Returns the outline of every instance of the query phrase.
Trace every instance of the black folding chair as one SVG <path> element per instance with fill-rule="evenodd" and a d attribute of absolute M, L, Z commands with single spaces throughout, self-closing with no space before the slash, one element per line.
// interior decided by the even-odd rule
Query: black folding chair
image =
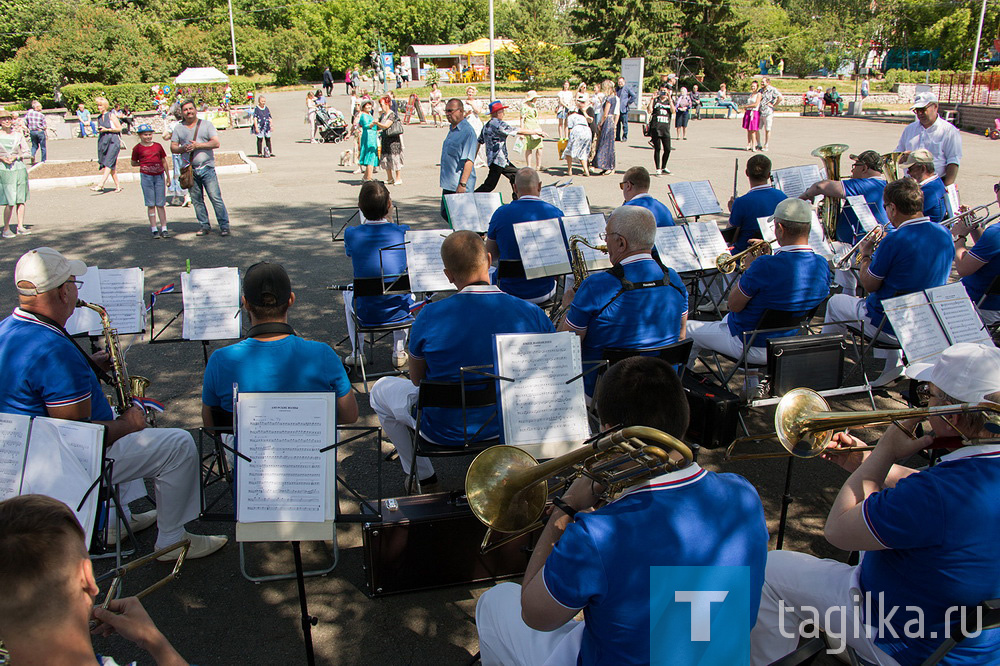
<path fill-rule="evenodd" d="M 234 520 L 235 513 L 214 513 L 210 511 L 227 495 L 233 497 L 233 469 L 230 459 L 226 454 L 226 443 L 223 436 L 233 434 L 233 414 L 219 407 L 210 407 L 214 426 L 199 428 L 199 450 L 201 462 L 201 518 L 208 520 Z M 210 501 L 208 499 L 208 487 L 224 481 L 228 488 L 228 492 L 223 492 Z M 206 437 L 210 440 L 212 449 L 207 453 L 204 449 L 204 441 Z"/>
<path fill-rule="evenodd" d="M 401 370 L 396 370 L 371 374 L 366 373 L 365 360 L 367 355 L 365 347 L 366 343 L 372 350 L 373 355 L 375 344 L 396 331 L 408 330 L 414 322 L 414 317 L 408 316 L 398 321 L 374 325 L 363 324 L 352 309 L 352 317 L 355 328 L 355 334 L 353 343 L 365 393 L 368 393 L 368 377 L 376 378 L 384 376 L 403 374 Z M 354 287 L 354 297 L 377 296 L 385 295 L 387 290 L 386 284 L 382 276 L 372 278 L 355 278 L 353 283 Z"/>
<path fill-rule="evenodd" d="M 991 296 L 1000 296 L 1000 275 L 997 275 L 993 280 L 990 285 L 976 304 L 977 309 L 982 310 L 982 306 L 986 299 Z M 992 338 L 997 338 L 1000 333 L 1000 319 L 992 324 L 987 324 L 986 327 Z"/>

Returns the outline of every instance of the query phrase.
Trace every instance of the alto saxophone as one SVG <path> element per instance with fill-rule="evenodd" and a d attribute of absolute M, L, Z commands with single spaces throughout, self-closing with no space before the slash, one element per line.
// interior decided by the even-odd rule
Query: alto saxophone
<path fill-rule="evenodd" d="M 109 355 L 112 367 L 112 385 L 115 391 L 116 403 L 116 410 L 119 416 L 133 405 L 133 398 L 145 398 L 146 390 L 151 383 L 148 378 L 141 376 L 129 376 L 124 357 L 120 344 L 117 330 L 113 328 L 108 313 L 102 306 L 78 300 L 77 307 L 84 307 L 95 311 L 100 316 L 105 344 L 105 349 Z M 155 425 L 155 415 L 153 411 L 146 409 L 146 417 L 150 425 Z"/>
<path fill-rule="evenodd" d="M 586 246 L 601 252 L 607 253 L 607 245 L 592 245 L 585 237 L 578 235 L 572 235 L 569 239 L 570 262 L 574 281 L 573 288 L 574 292 L 578 289 L 589 273 L 586 266 L 586 261 L 582 250 L 578 247 L 581 243 Z M 552 323 L 557 325 L 568 310 L 569 306 L 565 305 L 558 308 L 551 318 Z"/>

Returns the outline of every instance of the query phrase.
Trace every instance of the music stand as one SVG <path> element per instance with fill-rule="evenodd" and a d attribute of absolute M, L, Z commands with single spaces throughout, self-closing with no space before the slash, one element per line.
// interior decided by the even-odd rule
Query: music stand
<path fill-rule="evenodd" d="M 360 209 L 356 206 L 349 206 L 345 207 L 329 207 L 329 214 L 332 238 L 332 242 L 344 242 L 343 233 L 348 226 L 357 218 L 361 217 Z M 352 211 L 352 213 L 338 230 L 334 230 L 336 226 L 335 216 L 339 215 L 344 211 Z M 399 225 L 399 213 L 398 208 L 394 204 L 393 208 L 394 212 L 395 224 Z"/>
<path fill-rule="evenodd" d="M 184 314 L 184 310 L 183 306 L 158 330 L 156 330 L 155 319 L 156 321 L 156 299 L 152 294 L 150 298 L 149 317 L 149 333 L 150 335 L 149 344 L 159 344 L 193 342 L 200 342 L 202 347 L 203 355 L 203 362 L 206 367 L 209 355 L 209 347 L 212 340 L 188 340 L 180 337 L 176 338 L 165 338 L 161 337 L 174 322 Z M 159 294 L 160 297 L 167 295 L 179 295 L 179 292 L 170 292 L 166 294 Z"/>

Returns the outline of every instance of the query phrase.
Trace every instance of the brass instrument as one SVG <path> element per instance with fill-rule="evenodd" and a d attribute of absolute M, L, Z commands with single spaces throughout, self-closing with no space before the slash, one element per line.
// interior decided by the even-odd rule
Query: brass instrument
<path fill-rule="evenodd" d="M 886 153 L 881 155 L 883 161 L 881 170 L 888 183 L 898 179 L 898 165 L 904 152 L 900 151 Z"/>
<path fill-rule="evenodd" d="M 151 383 L 148 378 L 141 376 L 129 376 L 121 347 L 117 330 L 113 328 L 108 313 L 102 306 L 78 300 L 75 306 L 91 309 L 100 315 L 105 343 L 105 348 L 110 357 L 112 368 L 112 381 L 115 392 L 117 412 L 119 416 L 132 406 L 134 397 L 145 398 L 146 390 Z M 155 413 L 151 410 L 146 410 L 148 420 L 151 426 L 155 424 Z"/>
<path fill-rule="evenodd" d="M 502 445 L 492 447 L 479 454 L 470 465 L 466 478 L 466 492 L 471 511 L 489 528 L 481 546 L 485 552 L 492 532 L 524 533 L 535 528 L 544 510 L 548 495 L 568 485 L 577 476 L 587 476 L 604 487 L 602 498 L 609 500 L 628 487 L 662 473 L 679 469 L 694 460 L 689 447 L 679 440 L 654 428 L 634 426 L 599 434 L 574 451 L 540 464 L 528 453 L 517 447 Z M 674 462 L 668 457 L 671 449 L 685 458 L 683 463 Z M 548 479 L 562 477 L 551 489 L 548 485 Z"/>
<path fill-rule="evenodd" d="M 771 242 L 761 239 L 753 239 L 747 249 L 734 255 L 727 253 L 721 253 L 716 260 L 716 267 L 720 273 L 727 274 L 733 273 L 738 268 L 741 272 L 746 270 L 754 259 L 760 256 L 772 254 Z"/>
<path fill-rule="evenodd" d="M 942 221 L 941 224 L 947 228 L 951 228 L 958 222 L 964 219 L 969 229 L 984 228 L 1000 217 L 1000 213 L 989 215 L 989 208 L 998 202 L 994 200 L 986 204 L 980 205 L 970 209 L 961 210 L 953 216 Z"/>
<path fill-rule="evenodd" d="M 100 607 L 106 610 L 111 602 L 119 593 L 123 580 L 127 573 L 155 561 L 159 557 L 176 550 L 181 549 L 181 553 L 177 559 L 172 570 L 169 574 L 138 593 L 134 595 L 138 600 L 156 591 L 168 583 L 180 577 L 180 571 L 185 559 L 191 543 L 189 539 L 184 539 L 171 545 L 158 550 L 150 554 L 114 569 L 104 575 L 112 577 L 112 582 Z M 91 619 L 91 630 L 97 625 L 97 621 Z"/>
<path fill-rule="evenodd" d="M 813 156 L 821 158 L 827 173 L 827 179 L 836 181 L 840 181 L 840 156 L 848 150 L 849 146 L 844 144 L 828 144 L 819 147 L 811 152 Z M 842 207 L 842 200 L 824 196 L 820 210 L 820 217 L 827 239 L 832 242 L 836 240 L 837 221 Z"/>
<path fill-rule="evenodd" d="M 824 452 L 835 431 L 850 427 L 894 423 L 907 418 L 939 416 L 962 413 L 987 412 L 1000 416 L 1000 404 L 991 402 L 951 404 L 907 409 L 831 412 L 827 402 L 819 393 L 807 388 L 796 388 L 786 394 L 778 403 L 775 415 L 775 433 L 763 436 L 738 438 L 726 449 L 725 460 L 750 460 L 793 456 L 803 458 L 812 458 Z M 777 438 L 785 451 L 764 453 L 733 455 L 736 446 L 742 442 Z M 830 453 L 847 453 L 871 449 L 867 447 L 846 447 L 838 449 L 830 449 Z M 1000 423 L 1000 417 L 992 417 L 991 422 L 995 419 Z"/>
<path fill-rule="evenodd" d="M 572 235 L 569 239 L 570 263 L 574 281 L 573 290 L 576 291 L 588 275 L 588 270 L 586 266 L 586 261 L 582 251 L 579 247 L 580 243 L 599 252 L 607 253 L 607 244 L 593 245 L 587 239 L 579 235 Z M 551 317 L 551 321 L 557 325 L 568 310 L 568 306 L 560 306 Z"/>
<path fill-rule="evenodd" d="M 868 241 L 873 241 L 873 251 L 877 248 L 882 238 L 884 238 L 888 230 L 889 223 L 875 227 L 870 231 L 843 256 L 834 264 L 834 269 L 847 271 L 856 266 L 856 260 L 860 255 L 860 249 L 862 245 Z"/>

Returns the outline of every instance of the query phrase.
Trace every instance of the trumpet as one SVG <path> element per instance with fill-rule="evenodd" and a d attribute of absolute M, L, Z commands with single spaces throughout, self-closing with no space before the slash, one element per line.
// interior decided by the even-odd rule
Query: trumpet
<path fill-rule="evenodd" d="M 984 228 L 1000 217 L 1000 212 L 989 216 L 989 208 L 998 202 L 992 201 L 987 203 L 965 210 L 961 210 L 955 215 L 942 221 L 941 224 L 947 228 L 951 229 L 957 222 L 962 221 L 971 229 Z"/>
<path fill-rule="evenodd" d="M 694 460 L 691 449 L 681 441 L 657 429 L 640 426 L 633 426 L 598 434 L 575 450 L 541 464 L 532 456 L 520 448 L 504 445 L 494 446 L 480 453 L 470 465 L 466 478 L 466 494 L 472 512 L 488 529 L 482 544 L 483 552 L 489 550 L 488 543 L 493 532 L 522 534 L 535 529 L 547 503 L 548 495 L 565 487 L 578 476 L 586 476 L 603 486 L 602 500 L 608 501 L 626 488 L 665 472 L 682 468 Z M 670 450 L 680 453 L 684 462 L 676 462 L 669 457 Z M 547 480 L 558 477 L 559 481 L 550 488 Z"/>
<path fill-rule="evenodd" d="M 741 252 L 734 255 L 727 253 L 721 253 L 716 260 L 716 267 L 722 274 L 729 274 L 734 272 L 738 268 L 741 272 L 746 270 L 754 259 L 760 256 L 772 254 L 771 243 L 762 239 L 753 239 L 749 247 Z"/>
<path fill-rule="evenodd" d="M 586 261 L 582 251 L 579 247 L 580 243 L 599 252 L 608 253 L 606 244 L 593 245 L 585 237 L 578 235 L 573 235 L 569 237 L 570 264 L 574 280 L 573 289 L 576 292 L 588 275 L 588 270 L 586 266 Z M 557 325 L 568 310 L 568 306 L 560 306 L 551 317 L 551 321 Z"/>
<path fill-rule="evenodd" d="M 807 388 L 797 388 L 788 392 L 779 402 L 774 416 L 775 432 L 764 436 L 737 438 L 727 448 L 724 461 L 762 459 L 793 456 L 801 458 L 813 458 L 823 453 L 836 430 L 851 427 L 894 423 L 907 418 L 939 416 L 963 413 L 987 412 L 1000 416 L 1000 404 L 991 402 L 951 404 L 907 409 L 839 412 L 831 411 L 827 402 L 819 393 Z M 778 452 L 733 455 L 734 449 L 742 442 L 776 438 L 785 450 Z M 829 451 L 833 453 L 847 453 L 870 450 L 874 447 L 845 447 Z M 989 421 L 1000 423 L 1000 418 L 993 416 Z"/>
<path fill-rule="evenodd" d="M 870 231 L 843 256 L 834 264 L 834 269 L 846 271 L 856 266 L 857 259 L 860 255 L 860 250 L 862 245 L 869 241 L 873 241 L 873 251 L 877 248 L 881 240 L 885 235 L 891 223 L 887 223 L 876 227 Z"/>

